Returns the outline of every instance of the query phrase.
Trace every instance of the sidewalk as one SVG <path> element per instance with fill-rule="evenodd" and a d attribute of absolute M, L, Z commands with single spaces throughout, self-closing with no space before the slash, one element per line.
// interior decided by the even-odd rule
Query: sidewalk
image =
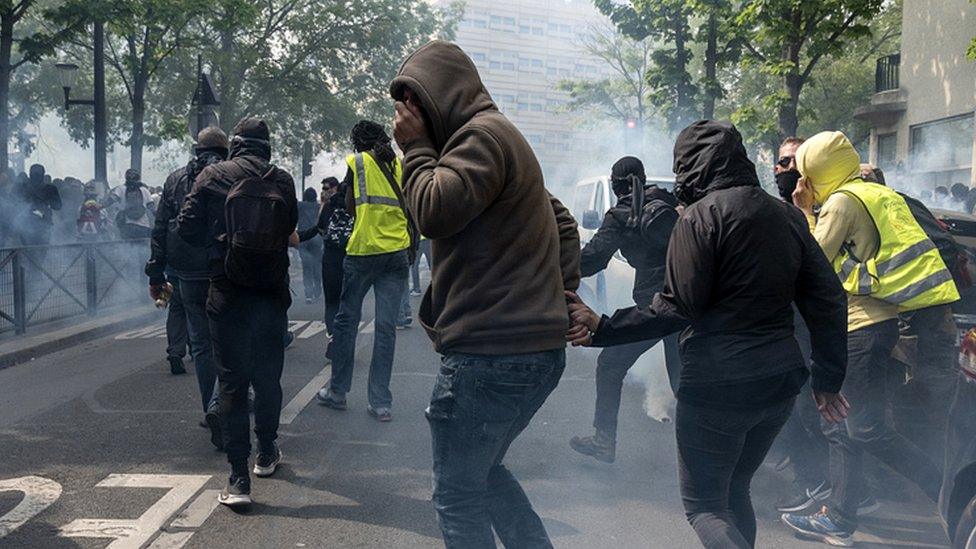
<path fill-rule="evenodd" d="M 136 306 L 132 306 L 93 318 L 81 317 L 30 328 L 27 334 L 21 335 L 6 334 L 0 338 L 0 369 L 18 364 L 114 333 L 134 328 L 156 321 L 165 319 L 165 311 L 160 311 L 150 304 Z"/>

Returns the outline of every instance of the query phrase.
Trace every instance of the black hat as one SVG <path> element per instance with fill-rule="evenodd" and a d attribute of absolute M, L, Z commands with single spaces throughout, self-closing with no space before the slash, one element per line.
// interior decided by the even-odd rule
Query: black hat
<path fill-rule="evenodd" d="M 233 130 L 233 135 L 244 138 L 270 141 L 270 131 L 266 122 L 262 119 L 251 117 L 247 117 L 240 120 L 235 126 Z"/>

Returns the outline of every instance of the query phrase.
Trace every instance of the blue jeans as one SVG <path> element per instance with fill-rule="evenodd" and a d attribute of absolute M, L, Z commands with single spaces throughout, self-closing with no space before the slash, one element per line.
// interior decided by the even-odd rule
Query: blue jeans
<path fill-rule="evenodd" d="M 565 349 L 530 354 L 493 356 L 458 354 L 445 354 L 426 415 L 432 432 L 434 501 L 446 548 L 478 549 L 495 547 L 493 528 L 507 548 L 551 548 L 552 544 L 542 523 L 518 482 L 501 462 L 514 439 L 521 433 L 557 385 L 565 367 Z"/>
<path fill-rule="evenodd" d="M 343 266 L 343 281 L 339 309 L 334 322 L 335 333 L 331 349 L 332 364 L 330 388 L 335 395 L 344 396 L 351 388 L 357 337 L 362 314 L 362 307 L 366 294 L 373 288 L 375 301 L 375 328 L 373 349 L 368 382 L 368 402 L 374 408 L 389 408 L 392 403 L 392 395 L 389 388 L 396 343 L 396 323 L 409 274 L 408 256 L 406 250 L 400 252 L 371 256 L 346 256 Z"/>
<path fill-rule="evenodd" d="M 194 361 L 194 367 L 200 392 L 203 408 L 205 412 L 217 404 L 218 399 L 216 366 L 214 362 L 212 342 L 209 320 L 206 310 L 206 304 L 210 285 L 208 280 L 191 280 L 179 279 L 180 292 L 186 316 L 187 331 Z"/>

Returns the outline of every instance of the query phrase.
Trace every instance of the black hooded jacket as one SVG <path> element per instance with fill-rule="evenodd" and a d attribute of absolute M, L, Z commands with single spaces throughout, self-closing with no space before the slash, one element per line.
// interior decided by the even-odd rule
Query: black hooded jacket
<path fill-rule="evenodd" d="M 615 206 L 608 211 L 600 228 L 582 250 L 580 268 L 582 277 L 592 276 L 606 268 L 613 255 L 619 250 L 636 272 L 633 291 L 634 302 L 639 306 L 645 307 L 649 305 L 654 295 L 661 290 L 664 282 L 666 252 L 671 232 L 678 217 L 676 210 L 677 202 L 673 195 L 652 185 L 645 188 L 645 201 L 640 226 L 632 228 L 627 226 L 631 213 L 633 195 L 627 195 L 620 198 Z"/>
<path fill-rule="evenodd" d="M 179 236 L 191 245 L 207 247 L 211 283 L 220 293 L 235 289 L 225 275 L 224 264 L 226 249 L 224 242 L 226 231 L 225 204 L 228 192 L 234 184 L 248 177 L 261 177 L 269 173 L 268 180 L 279 187 L 282 194 L 290 204 L 290 225 L 296 227 L 298 219 L 298 209 L 294 183 L 290 174 L 270 164 L 270 149 L 266 141 L 251 139 L 240 140 L 235 138 L 232 142 L 229 160 L 210 165 L 204 168 L 197 177 L 193 189 L 186 198 L 178 218 L 177 229 Z M 290 296 L 287 284 L 276 292 L 290 304 Z"/>
<path fill-rule="evenodd" d="M 210 272 L 206 246 L 194 246 L 185 241 L 177 232 L 177 219 L 185 199 L 190 192 L 198 175 L 205 167 L 226 160 L 227 150 L 222 148 L 198 150 L 196 156 L 183 168 L 173 171 L 166 179 L 159 205 L 157 208 L 151 236 L 151 257 L 146 266 L 145 272 L 153 285 L 162 284 L 165 279 L 165 272 L 168 266 L 177 277 L 189 280 L 208 280 Z"/>
<path fill-rule="evenodd" d="M 593 344 L 605 346 L 655 338 L 684 328 L 681 338 L 682 374 L 678 398 L 696 393 L 734 401 L 739 388 L 750 387 L 750 400 L 795 396 L 806 377 L 803 360 L 794 335 L 793 302 L 810 328 L 813 349 L 812 384 L 817 391 L 838 392 L 846 370 L 847 321 L 846 295 L 799 210 L 767 194 L 761 187 L 736 129 L 728 124 L 702 120 L 683 130 L 676 141 L 675 152 L 676 195 L 688 205 L 672 234 L 667 256 L 665 287 L 648 308 L 629 308 L 603 319 Z M 717 386 L 727 391 L 707 390 Z"/>

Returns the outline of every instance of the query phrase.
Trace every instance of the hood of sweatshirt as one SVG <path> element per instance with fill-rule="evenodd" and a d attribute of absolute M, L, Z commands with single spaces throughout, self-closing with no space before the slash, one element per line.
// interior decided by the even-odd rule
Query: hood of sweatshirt
<path fill-rule="evenodd" d="M 427 114 L 433 135 L 433 140 L 437 149 L 441 150 L 453 134 L 480 112 L 498 109 L 485 87 L 473 62 L 457 45 L 445 41 L 435 40 L 416 50 L 404 61 L 390 86 L 391 96 L 398 101 L 402 100 L 404 87 L 408 87 L 417 94 Z"/>
<path fill-rule="evenodd" d="M 708 120 L 702 120 L 692 124 L 680 132 L 675 142 L 673 169 L 676 178 L 674 192 L 679 201 L 687 205 L 694 203 L 709 193 L 717 190 L 740 186 L 761 186 L 753 162 L 749 159 L 740 134 L 731 123 Z"/>
<path fill-rule="evenodd" d="M 846 135 L 837 131 L 825 131 L 812 136 L 799 147 L 796 153 L 796 162 L 798 170 L 811 186 L 814 194 L 815 204 L 823 204 L 830 195 L 845 183 L 860 179 L 860 157 Z"/>

